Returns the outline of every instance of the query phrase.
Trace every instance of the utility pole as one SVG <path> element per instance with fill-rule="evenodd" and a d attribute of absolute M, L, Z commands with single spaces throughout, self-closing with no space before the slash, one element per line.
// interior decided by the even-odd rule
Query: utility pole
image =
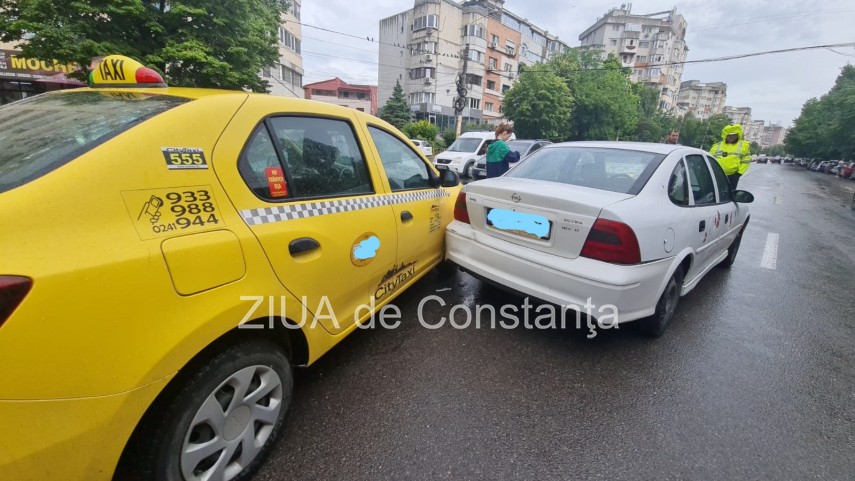
<path fill-rule="evenodd" d="M 466 97 L 468 93 L 466 86 L 466 80 L 469 48 L 469 44 L 466 44 L 464 51 L 462 73 L 459 74 L 456 82 L 457 92 L 457 96 L 454 101 L 454 107 L 457 114 L 456 121 L 456 128 L 455 133 L 456 137 L 460 137 L 462 130 L 462 113 L 466 105 Z"/>

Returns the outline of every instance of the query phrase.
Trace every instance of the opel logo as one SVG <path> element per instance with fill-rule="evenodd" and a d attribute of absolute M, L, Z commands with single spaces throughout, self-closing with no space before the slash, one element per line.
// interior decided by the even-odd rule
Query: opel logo
<path fill-rule="evenodd" d="M 519 194 L 517 193 L 513 193 L 511 197 L 511 200 L 516 203 L 520 202 L 521 200 L 521 198 Z"/>

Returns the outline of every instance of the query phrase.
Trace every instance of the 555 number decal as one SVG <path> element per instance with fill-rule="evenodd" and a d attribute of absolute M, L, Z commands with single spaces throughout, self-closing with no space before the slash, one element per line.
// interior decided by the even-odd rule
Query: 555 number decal
<path fill-rule="evenodd" d="M 169 189 L 152 189 L 122 192 L 123 199 L 137 231 L 141 239 L 145 240 L 173 235 L 180 233 L 215 229 L 225 226 L 210 187 L 206 185 Z"/>
<path fill-rule="evenodd" d="M 162 147 L 162 152 L 167 164 L 168 169 L 172 170 L 195 169 L 207 169 L 208 165 L 203 150 L 198 148 Z"/>

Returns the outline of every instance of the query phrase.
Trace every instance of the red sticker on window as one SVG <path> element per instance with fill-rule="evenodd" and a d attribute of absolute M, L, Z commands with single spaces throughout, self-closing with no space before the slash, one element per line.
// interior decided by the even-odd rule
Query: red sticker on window
<path fill-rule="evenodd" d="M 268 183 L 268 187 L 270 192 L 271 197 L 288 197 L 288 192 L 287 185 L 282 168 L 266 168 L 265 171 Z"/>

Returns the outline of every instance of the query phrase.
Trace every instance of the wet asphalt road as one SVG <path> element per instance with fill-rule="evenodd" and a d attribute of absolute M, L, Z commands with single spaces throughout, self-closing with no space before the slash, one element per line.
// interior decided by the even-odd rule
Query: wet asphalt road
<path fill-rule="evenodd" d="M 375 329 L 355 332 L 312 367 L 297 372 L 295 396 L 285 435 L 255 479 L 266 480 L 484 479 L 723 480 L 752 479 L 797 480 L 855 480 L 855 212 L 849 208 L 855 183 L 791 166 L 753 165 L 739 186 L 755 194 L 751 222 L 732 270 L 715 269 L 681 302 L 670 330 L 660 339 L 646 339 L 628 325 L 587 338 L 587 330 L 473 329 L 426 329 L 418 323 L 418 302 L 427 295 L 440 295 L 450 307 L 430 303 L 424 321 L 438 323 L 452 305 L 521 304 L 522 300 L 495 290 L 462 273 L 448 281 L 431 274 L 397 300 L 406 321 L 398 330 Z M 769 232 L 780 236 L 775 268 L 761 267 Z"/>

